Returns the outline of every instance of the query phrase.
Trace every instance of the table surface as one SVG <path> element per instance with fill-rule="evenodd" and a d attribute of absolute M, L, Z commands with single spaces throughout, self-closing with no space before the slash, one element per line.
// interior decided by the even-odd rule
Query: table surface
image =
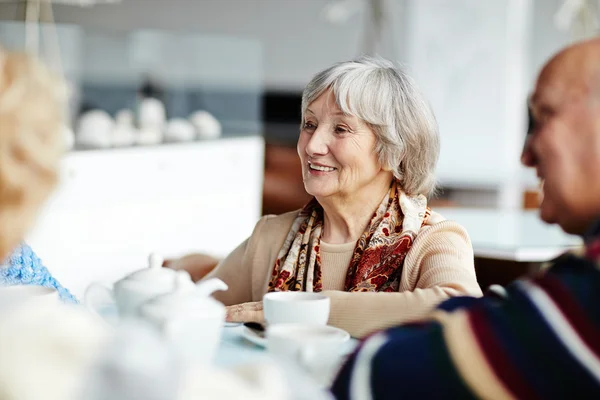
<path fill-rule="evenodd" d="M 439 208 L 438 212 L 447 219 L 456 221 L 465 227 L 471 239 L 476 257 L 489 258 L 522 262 L 542 262 L 547 261 L 574 247 L 581 245 L 582 241 L 579 237 L 565 234 L 559 227 L 546 224 L 539 219 L 538 211 L 521 210 L 509 211 L 494 209 L 456 208 Z"/>
<path fill-rule="evenodd" d="M 242 334 L 244 329 L 243 324 L 235 326 L 224 326 L 222 338 L 215 362 L 219 367 L 233 367 L 239 364 L 243 364 L 268 360 L 268 356 L 266 349 L 251 342 L 244 338 Z"/>

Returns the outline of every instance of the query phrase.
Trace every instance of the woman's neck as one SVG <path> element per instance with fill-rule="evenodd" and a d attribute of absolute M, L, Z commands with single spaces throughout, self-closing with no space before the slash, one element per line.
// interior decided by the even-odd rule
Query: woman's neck
<path fill-rule="evenodd" d="M 371 220 L 374 213 L 389 190 L 389 186 L 390 182 L 375 186 L 375 188 L 370 185 L 358 195 L 321 199 L 317 199 L 323 208 L 324 216 L 323 232 L 321 237 L 324 242 L 331 244 L 338 244 L 352 242 L 356 241 L 362 234 Z"/>

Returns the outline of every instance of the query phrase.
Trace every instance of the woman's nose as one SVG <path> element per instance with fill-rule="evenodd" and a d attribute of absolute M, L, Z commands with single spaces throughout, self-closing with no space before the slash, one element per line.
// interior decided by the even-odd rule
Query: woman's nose
<path fill-rule="evenodd" d="M 306 146 L 306 153 L 310 156 L 314 156 L 327 154 L 328 148 L 325 131 L 321 128 L 317 128 L 310 137 L 310 138 Z"/>

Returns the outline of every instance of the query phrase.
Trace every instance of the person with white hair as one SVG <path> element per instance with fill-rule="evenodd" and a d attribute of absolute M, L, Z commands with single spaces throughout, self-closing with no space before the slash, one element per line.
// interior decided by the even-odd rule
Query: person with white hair
<path fill-rule="evenodd" d="M 39 285 L 56 289 L 63 301 L 73 303 L 78 302 L 50 273 L 30 247 L 22 242 L 26 233 L 57 181 L 59 160 L 64 151 L 64 133 L 66 109 L 66 87 L 62 81 L 36 60 L 25 54 L 0 50 L 0 272 L 0 285 Z"/>
<path fill-rule="evenodd" d="M 427 206 L 427 198 L 435 193 L 435 170 L 440 148 L 437 122 L 430 107 L 410 77 L 390 61 L 374 57 L 363 57 L 353 61 L 339 63 L 317 74 L 305 88 L 302 99 L 302 120 L 297 149 L 301 164 L 305 190 L 314 197 L 303 209 L 278 216 L 264 216 L 257 224 L 251 236 L 216 266 L 203 255 L 189 255 L 168 264 L 171 268 L 188 270 L 194 278 L 217 277 L 229 284 L 229 290 L 214 296 L 228 306 L 228 321 L 262 321 L 262 300 L 264 293 L 275 291 L 297 291 L 322 292 L 332 300 L 329 324 L 345 329 L 354 336 L 361 337 L 373 331 L 423 316 L 443 300 L 456 295 L 482 295 L 475 275 L 472 245 L 465 229 L 456 222 L 446 220 Z"/>

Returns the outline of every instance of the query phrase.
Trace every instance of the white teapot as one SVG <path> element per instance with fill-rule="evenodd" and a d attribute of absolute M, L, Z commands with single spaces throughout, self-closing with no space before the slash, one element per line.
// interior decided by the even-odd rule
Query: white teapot
<path fill-rule="evenodd" d="M 133 272 L 117 282 L 113 285 L 112 289 L 100 283 L 92 283 L 86 290 L 84 297 L 84 302 L 86 306 L 102 315 L 104 307 L 116 305 L 120 317 L 133 317 L 137 316 L 137 311 L 140 305 L 146 301 L 159 295 L 171 292 L 174 287 L 174 279 L 177 271 L 162 267 L 163 258 L 155 254 L 149 255 L 149 267 Z"/>
<path fill-rule="evenodd" d="M 147 129 L 157 129 L 162 131 L 166 122 L 166 111 L 165 106 L 161 100 L 151 97 L 141 99 L 138 110 L 138 122 L 140 129 L 144 130 Z"/>
<path fill-rule="evenodd" d="M 170 293 L 158 296 L 141 305 L 139 311 L 141 317 L 155 327 L 183 360 L 190 364 L 208 364 L 212 362 L 218 348 L 225 320 L 226 312 L 225 306 L 211 297 L 212 293 L 218 290 L 227 290 L 228 286 L 221 279 L 213 278 L 193 284 L 187 271 L 177 271 L 175 282 L 175 289 Z"/>

